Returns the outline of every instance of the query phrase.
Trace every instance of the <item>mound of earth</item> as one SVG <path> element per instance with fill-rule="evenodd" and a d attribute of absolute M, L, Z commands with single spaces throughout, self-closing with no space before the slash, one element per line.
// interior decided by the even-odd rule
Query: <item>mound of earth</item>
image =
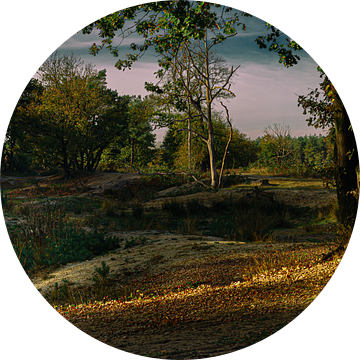
<path fill-rule="evenodd" d="M 137 173 L 94 173 L 94 175 L 89 178 L 86 182 L 87 191 L 81 195 L 98 194 L 102 194 L 106 190 L 119 190 L 139 179 L 140 175 Z"/>

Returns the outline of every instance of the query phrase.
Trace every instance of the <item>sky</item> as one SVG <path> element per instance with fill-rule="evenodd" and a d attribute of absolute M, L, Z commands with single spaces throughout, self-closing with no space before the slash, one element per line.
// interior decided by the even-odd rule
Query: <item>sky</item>
<path fill-rule="evenodd" d="M 231 90 L 236 94 L 236 98 L 232 99 L 227 102 L 231 118 L 235 127 L 252 139 L 263 135 L 264 128 L 275 123 L 289 125 L 293 136 L 299 136 L 307 134 L 325 134 L 325 132 L 308 126 L 301 108 L 297 107 L 297 95 L 307 94 L 310 88 L 318 87 L 320 80 L 317 65 L 311 57 L 303 50 L 298 53 L 301 59 L 297 66 L 286 68 L 278 62 L 278 55 L 267 50 L 260 50 L 255 41 L 257 36 L 266 34 L 265 22 L 255 17 L 251 18 L 241 18 L 248 28 L 246 32 L 239 29 L 237 37 L 230 38 L 215 47 L 216 51 L 226 60 L 229 67 L 240 65 Z M 114 67 L 117 60 L 107 50 L 103 50 L 96 56 L 89 54 L 89 48 L 94 42 L 100 43 L 97 31 L 85 36 L 81 31 L 76 33 L 61 45 L 57 50 L 61 53 L 72 53 L 81 58 L 87 63 L 92 62 L 98 70 L 106 69 L 108 87 L 117 90 L 120 95 L 140 95 L 144 96 L 148 94 L 144 88 L 144 82 L 156 82 L 154 72 L 158 69 L 157 58 L 154 51 L 150 51 L 129 70 L 121 71 Z M 134 41 L 141 41 L 140 36 L 136 36 L 125 40 L 120 47 L 119 58 L 125 58 L 129 51 L 129 44 Z M 158 130 L 157 135 L 157 140 L 161 140 L 165 130 Z M 120 38 L 115 38 L 113 44 L 117 44 Z M 215 104 L 216 109 L 221 110 L 220 104 Z"/>

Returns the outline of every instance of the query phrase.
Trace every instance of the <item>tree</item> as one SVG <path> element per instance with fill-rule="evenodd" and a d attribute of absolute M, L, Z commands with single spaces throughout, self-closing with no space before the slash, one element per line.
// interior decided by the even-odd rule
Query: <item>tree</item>
<path fill-rule="evenodd" d="M 90 33 L 96 27 L 99 31 L 99 36 L 103 39 L 100 45 L 94 44 L 91 48 L 92 54 L 96 54 L 105 46 L 114 56 L 118 56 L 117 46 L 112 44 L 116 31 L 120 29 L 123 40 L 135 31 L 144 37 L 144 43 L 139 46 L 132 43 L 132 49 L 140 52 L 136 54 L 127 54 L 127 60 L 120 60 L 115 64 L 120 70 L 131 66 L 133 61 L 138 60 L 147 49 L 155 43 L 155 51 L 166 52 L 170 49 L 176 49 L 181 43 L 192 38 L 197 39 L 204 39 L 207 29 L 218 29 L 222 31 L 215 33 L 215 41 L 221 42 L 225 35 L 234 34 L 236 31 L 235 27 L 241 25 L 245 31 L 246 25 L 239 22 L 239 16 L 252 16 L 248 13 L 242 12 L 226 19 L 225 14 L 233 9 L 229 6 L 223 6 L 223 11 L 219 14 L 211 10 L 211 4 L 218 8 L 222 5 L 201 1 L 191 2 L 186 0 L 172 1 L 163 0 L 145 4 L 135 5 L 107 15 L 83 28 L 83 33 Z M 268 48 L 279 55 L 279 62 L 283 63 L 286 68 L 297 64 L 300 58 L 295 52 L 304 48 L 293 39 L 286 38 L 287 44 L 282 44 L 280 38 L 283 34 L 278 28 L 269 23 L 265 23 L 270 33 L 259 37 L 255 40 L 259 47 L 263 49 Z M 337 141 L 337 147 L 339 155 L 350 152 L 356 160 L 358 156 L 357 148 L 347 149 L 343 140 L 346 136 L 352 141 L 353 134 L 352 127 L 342 103 L 336 100 L 338 104 L 334 104 L 338 117 L 336 122 L 349 127 L 335 126 Z M 127 20 L 135 20 L 139 14 L 144 16 L 139 16 L 140 20 L 136 20 L 134 25 L 127 31 L 122 30 Z M 345 199 L 339 199 L 339 203 L 343 204 Z M 343 192 L 339 191 L 337 196 L 342 196 Z M 159 34 L 160 30 L 165 30 L 164 33 Z M 342 164 L 338 162 L 339 170 Z M 220 21 L 224 26 L 220 27 Z M 354 177 L 348 173 L 348 177 Z M 350 184 L 353 181 L 349 179 Z"/>
<path fill-rule="evenodd" d="M 140 162 L 141 149 L 144 148 L 148 151 L 152 148 L 154 148 L 155 139 L 155 135 L 151 133 L 151 127 L 150 122 L 153 111 L 149 99 L 141 99 L 141 96 L 135 97 L 135 96 L 130 99 L 127 116 L 128 122 L 127 138 L 129 143 L 130 157 L 130 166 L 133 166 L 135 161 L 136 147 L 138 151 L 138 162 Z M 149 160 L 149 153 L 144 158 Z"/>
<path fill-rule="evenodd" d="M 293 148 L 293 141 L 291 135 L 291 131 L 289 126 L 278 124 L 273 124 L 264 129 L 264 135 L 261 140 L 262 148 L 262 153 L 266 155 L 268 161 L 273 161 L 277 164 L 285 162 L 292 156 Z"/>
<path fill-rule="evenodd" d="M 102 155 L 106 148 L 112 143 L 114 139 L 128 130 L 127 116 L 128 106 L 128 100 L 124 97 L 120 97 L 117 92 L 106 88 L 106 84 L 105 79 L 106 75 L 106 71 L 104 70 L 99 72 L 94 84 L 90 85 L 93 89 L 101 85 L 100 97 L 101 101 L 98 113 L 90 117 L 86 125 L 79 134 L 80 140 L 77 157 L 72 160 L 77 170 L 95 171 L 98 166 Z"/>
<path fill-rule="evenodd" d="M 166 84 L 164 88 L 151 84 L 147 84 L 147 89 L 160 93 L 166 93 L 172 86 L 172 92 L 177 100 L 176 108 L 185 111 L 188 117 L 182 120 L 189 120 L 193 117 L 199 118 L 201 131 L 196 131 L 190 127 L 178 129 L 178 131 L 185 131 L 200 139 L 205 143 L 208 151 L 208 155 L 211 178 L 211 186 L 216 188 L 219 184 L 219 179 L 216 167 L 215 142 L 213 124 L 213 108 L 215 100 L 236 96 L 230 91 L 231 83 L 231 79 L 238 68 L 228 68 L 224 59 L 216 55 L 212 48 L 216 43 L 215 39 L 208 40 L 207 32 L 203 40 L 191 42 L 190 41 L 184 42 L 182 47 L 176 54 L 171 52 L 167 57 L 166 68 L 171 68 L 175 75 L 175 81 Z M 197 114 L 193 115 L 190 108 L 190 103 Z M 178 100 L 183 98 L 183 102 Z M 188 80 L 191 76 L 191 82 Z"/>
<path fill-rule="evenodd" d="M 98 72 L 92 64 L 84 65 L 83 61 L 73 55 L 61 55 L 55 53 L 38 69 L 38 75 L 45 88 L 41 96 L 41 103 L 36 109 L 38 121 L 33 134 L 36 139 L 39 156 L 46 154 L 52 157 L 51 161 L 60 165 L 68 178 L 72 169 L 94 171 L 98 165 L 103 151 L 112 140 L 125 126 L 124 109 L 125 104 L 117 93 L 106 88 L 106 74 L 105 70 Z"/>
<path fill-rule="evenodd" d="M 214 139 L 212 123 L 212 106 L 215 99 L 222 93 L 226 91 L 230 93 L 230 80 L 237 70 L 232 68 L 223 79 L 222 83 L 213 86 L 211 75 L 212 68 L 210 62 L 210 54 L 214 46 L 224 41 L 229 37 L 236 35 L 235 24 L 240 26 L 239 19 L 240 15 L 236 13 L 228 19 L 224 15 L 232 10 L 228 8 L 223 8 L 220 14 L 213 10 L 211 4 L 181 0 L 141 5 L 114 13 L 91 24 L 84 29 L 83 33 L 90 33 L 95 27 L 100 30 L 99 36 L 103 39 L 101 45 L 92 45 L 91 52 L 95 55 L 105 46 L 114 56 L 118 56 L 118 48 L 112 44 L 116 31 L 120 29 L 123 39 L 136 32 L 145 39 L 141 45 L 133 43 L 130 48 L 136 52 L 128 55 L 126 60 L 120 60 L 115 64 L 118 69 L 131 68 L 133 62 L 139 59 L 149 47 L 153 47 L 157 53 L 161 55 L 159 62 L 161 68 L 156 75 L 161 78 L 170 67 L 176 71 L 179 80 L 178 84 L 185 92 L 188 98 L 188 103 L 192 105 L 207 126 L 207 136 L 197 133 L 189 128 L 183 130 L 201 138 L 206 144 L 208 149 L 211 175 L 211 187 L 217 187 L 219 182 L 214 151 Z M 193 94 L 187 81 L 189 72 L 197 77 L 197 81 L 201 81 L 204 88 L 204 98 L 198 99 Z M 135 24 L 126 31 L 122 30 L 127 20 L 135 20 Z M 198 43 L 198 53 L 190 47 L 190 39 L 195 39 Z M 152 84 L 148 84 L 148 90 L 157 90 Z M 196 59 L 202 58 L 202 64 L 199 68 Z M 182 52 L 186 53 L 185 57 L 178 54 Z M 244 16 L 250 16 L 245 13 L 240 14 Z M 243 31 L 247 28 L 243 24 Z M 219 5 L 213 6 L 220 9 Z M 208 32 L 211 31 L 211 39 Z M 201 102 L 205 104 L 203 108 Z"/>
<path fill-rule="evenodd" d="M 298 96 L 298 106 L 304 107 L 304 115 L 309 111 L 310 116 L 307 120 L 309 125 L 324 128 L 329 126 L 333 129 L 334 141 L 335 145 L 334 149 L 334 159 L 335 165 L 334 176 L 337 189 L 337 195 L 340 217 L 340 222 L 345 226 L 353 226 L 356 216 L 358 204 L 359 184 L 359 161 L 355 138 L 350 121 L 349 117 L 339 95 L 327 76 L 319 66 L 320 77 L 324 79 L 320 86 L 321 93 L 318 89 L 313 90 L 307 95 Z M 265 36 L 261 36 L 256 39 L 257 44 L 263 49 L 267 48 L 278 53 L 280 63 L 283 63 L 285 67 L 290 67 L 297 64 L 300 57 L 293 53 L 302 49 L 296 42 L 290 39 L 286 39 L 288 49 L 282 42 L 282 33 L 272 25 L 267 23 L 267 27 L 271 30 L 271 33 Z"/>
<path fill-rule="evenodd" d="M 5 140 L 2 154 L 1 169 L 3 172 L 7 172 L 20 171 L 18 172 L 28 171 L 30 166 L 29 161 L 30 161 L 29 156 L 31 152 L 31 142 L 29 138 L 29 130 L 31 127 L 31 108 L 37 101 L 43 90 L 41 83 L 35 79 L 31 79 L 21 96 L 17 104 L 6 132 Z"/>
<path fill-rule="evenodd" d="M 312 90 L 309 94 L 298 97 L 298 105 L 304 109 L 304 115 L 309 114 L 308 124 L 319 128 L 331 127 L 334 138 L 334 163 L 335 161 L 334 175 L 337 191 L 337 197 L 338 201 L 340 222 L 346 226 L 353 226 L 355 221 L 358 204 L 359 188 L 359 160 L 355 137 L 352 128 L 349 117 L 339 95 L 327 76 L 319 66 L 320 77 L 323 79 L 319 89 Z"/>
<path fill-rule="evenodd" d="M 126 124 L 121 131 L 116 134 L 106 148 L 101 159 L 101 168 L 113 171 L 122 167 L 126 164 L 131 167 L 140 166 L 145 166 L 152 160 L 155 153 L 155 136 L 152 132 L 150 121 L 153 114 L 153 107 L 151 101 L 147 98 L 141 99 L 141 96 L 124 96 L 122 99 L 126 105 L 123 114 L 123 120 L 120 124 Z"/>
<path fill-rule="evenodd" d="M 193 39 L 201 40 L 205 38 L 207 29 L 211 30 L 217 43 L 224 41 L 227 36 L 234 36 L 236 32 L 235 26 L 242 26 L 245 31 L 247 26 L 239 21 L 240 16 L 248 17 L 252 16 L 244 12 L 234 13 L 229 17 L 225 17 L 233 10 L 220 5 L 204 2 L 194 2 L 186 0 L 167 1 L 148 3 L 121 10 L 100 19 L 82 29 L 84 34 L 89 34 L 96 28 L 99 32 L 99 36 L 102 40 L 100 44 L 94 43 L 90 50 L 94 56 L 105 47 L 115 57 L 119 56 L 119 47 L 123 41 L 136 33 L 144 39 L 141 44 L 132 43 L 130 47 L 134 52 L 127 54 L 127 59 L 119 59 L 115 65 L 118 69 L 123 70 L 131 67 L 134 62 L 140 59 L 147 50 L 152 47 L 158 54 L 176 51 L 186 41 Z M 158 61 L 161 68 L 158 73 L 164 72 L 168 58 L 163 57 Z M 113 40 L 118 32 L 120 43 L 114 45 Z M 124 25 L 130 22 L 128 28 L 124 29 Z"/>

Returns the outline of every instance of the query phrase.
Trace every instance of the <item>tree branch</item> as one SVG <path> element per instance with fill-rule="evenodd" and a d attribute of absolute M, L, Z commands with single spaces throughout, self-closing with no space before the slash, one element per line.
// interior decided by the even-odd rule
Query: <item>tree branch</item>
<path fill-rule="evenodd" d="M 182 128 L 184 129 L 179 129 L 175 130 L 178 132 L 179 131 L 187 131 L 197 136 L 198 137 L 200 137 L 206 144 L 208 141 L 208 140 L 200 134 L 193 130 L 188 129 L 186 128 Z"/>
<path fill-rule="evenodd" d="M 225 88 L 228 84 L 231 78 L 235 72 L 239 69 L 241 65 L 240 65 L 236 67 L 234 71 L 233 66 L 231 68 L 230 74 L 227 79 L 225 83 L 215 94 L 212 98 L 212 100 L 216 98 L 222 90 L 225 90 Z"/>

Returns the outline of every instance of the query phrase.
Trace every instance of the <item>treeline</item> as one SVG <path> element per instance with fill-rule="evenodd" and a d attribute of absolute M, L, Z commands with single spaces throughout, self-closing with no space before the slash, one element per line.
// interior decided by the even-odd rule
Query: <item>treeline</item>
<path fill-rule="evenodd" d="M 265 128 L 263 136 L 256 139 L 256 143 L 259 149 L 257 161 L 251 167 L 264 168 L 270 172 L 274 172 L 301 175 L 322 175 L 330 180 L 333 176 L 334 162 L 334 138 L 332 134 L 326 136 L 318 135 L 308 135 L 296 137 L 291 136 L 291 131 L 289 126 L 274 124 Z"/>
<path fill-rule="evenodd" d="M 73 170 L 90 171 L 124 171 L 124 169 L 136 169 L 184 170 L 198 172 L 209 170 L 209 152 L 200 136 L 195 135 L 204 131 L 205 123 L 195 116 L 191 123 L 191 131 L 184 131 L 183 114 L 173 109 L 169 114 L 169 106 L 163 104 L 163 98 L 153 94 L 142 99 L 140 96 L 119 96 L 116 91 L 107 88 L 105 70 L 98 71 L 91 65 L 85 65 L 82 60 L 72 55 L 60 55 L 55 53 L 39 68 L 38 79 L 31 79 L 19 100 L 8 127 L 2 154 L 1 171 L 5 173 L 31 174 L 32 172 L 57 171 L 61 170 L 68 178 Z M 224 119 L 224 114 L 213 111 L 212 124 L 214 135 L 214 150 L 217 168 L 221 168 L 231 129 L 232 131 L 231 141 L 225 158 L 224 169 L 264 168 L 268 171 L 308 175 L 323 175 L 332 170 L 333 145 L 329 137 L 315 136 L 292 137 L 290 128 L 284 125 L 275 124 L 266 128 L 262 137 L 252 140 L 235 128 L 230 129 L 230 123 Z M 160 146 L 156 147 L 153 126 L 160 125 L 165 117 L 167 121 L 167 131 Z"/>
<path fill-rule="evenodd" d="M 321 175 L 330 179 L 333 174 L 333 141 L 331 136 L 309 135 L 293 137 L 289 126 L 274 124 L 264 129 L 264 135 L 254 140 L 249 139 L 235 128 L 233 130 L 233 136 L 228 151 L 225 163 L 225 169 L 243 169 L 254 168 L 268 172 L 298 175 Z M 187 167 L 190 162 L 188 143 L 188 134 L 178 133 L 175 126 L 168 130 L 160 147 L 160 154 L 163 164 L 171 168 Z M 217 114 L 214 124 L 216 158 L 219 166 L 229 135 L 229 127 L 221 119 L 221 114 Z M 208 163 L 208 154 L 201 141 L 194 137 L 191 147 L 191 165 L 194 170 L 205 170 Z"/>

